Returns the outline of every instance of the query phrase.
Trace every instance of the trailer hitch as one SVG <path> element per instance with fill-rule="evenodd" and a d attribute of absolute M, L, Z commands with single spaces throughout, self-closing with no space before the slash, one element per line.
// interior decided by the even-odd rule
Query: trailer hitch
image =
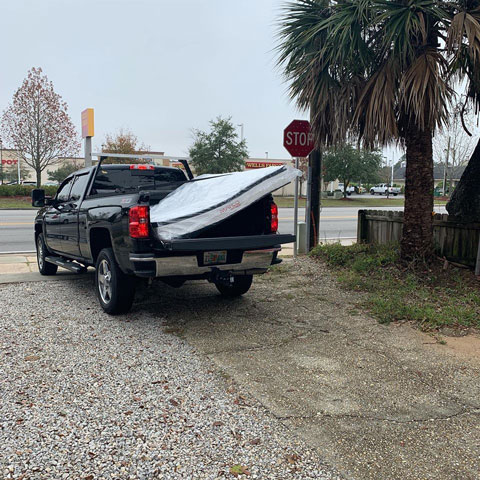
<path fill-rule="evenodd" d="M 207 280 L 211 283 L 220 284 L 228 286 L 234 283 L 234 276 L 231 272 L 219 270 L 218 268 L 213 268 Z"/>

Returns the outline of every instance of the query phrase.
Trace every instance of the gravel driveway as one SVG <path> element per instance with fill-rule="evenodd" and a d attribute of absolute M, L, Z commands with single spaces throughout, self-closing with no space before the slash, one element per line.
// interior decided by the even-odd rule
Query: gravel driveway
<path fill-rule="evenodd" d="M 93 294 L 92 281 L 92 276 L 59 282 L 0 285 L 0 393 L 0 477 L 22 479 L 127 479 L 166 478 L 198 479 L 223 478 L 299 479 L 306 478 L 325 479 L 340 478 L 319 459 L 316 453 L 290 434 L 282 424 L 231 381 L 220 376 L 216 367 L 183 341 L 164 329 L 165 320 L 139 308 L 128 316 L 112 318 L 102 313 Z"/>

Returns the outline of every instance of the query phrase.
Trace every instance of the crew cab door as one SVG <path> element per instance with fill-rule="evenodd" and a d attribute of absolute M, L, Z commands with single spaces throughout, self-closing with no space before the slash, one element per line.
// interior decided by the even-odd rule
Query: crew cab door
<path fill-rule="evenodd" d="M 73 177 L 68 177 L 59 188 L 55 197 L 55 201 L 54 205 L 50 206 L 46 212 L 44 218 L 44 222 L 45 238 L 47 246 L 50 250 L 60 253 L 63 253 L 63 222 L 62 213 L 65 208 L 68 201 L 73 181 Z"/>
<path fill-rule="evenodd" d="M 73 182 L 68 201 L 62 211 L 61 216 L 63 223 L 62 227 L 63 239 L 63 250 L 65 254 L 77 257 L 81 256 L 79 245 L 79 211 L 81 203 L 84 197 L 90 174 L 87 172 L 74 177 Z"/>

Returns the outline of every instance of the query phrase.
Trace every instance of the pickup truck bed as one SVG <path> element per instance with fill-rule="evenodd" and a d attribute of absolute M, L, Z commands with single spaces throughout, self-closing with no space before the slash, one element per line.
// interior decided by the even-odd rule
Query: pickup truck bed
<path fill-rule="evenodd" d="M 294 235 L 279 235 L 276 231 L 278 224 L 278 211 L 269 194 L 224 221 L 198 232 L 194 238 L 179 238 L 163 241 L 155 236 L 149 220 L 149 210 L 171 192 L 188 181 L 182 171 L 175 168 L 133 165 L 101 165 L 80 170 L 72 174 L 60 186 L 54 199 L 45 199 L 43 190 L 35 190 L 32 195 L 32 205 L 41 207 L 35 220 L 35 237 L 39 270 L 44 275 L 55 274 L 58 266 L 80 272 L 91 266 L 95 266 L 97 295 L 101 306 L 108 314 L 123 313 L 129 310 L 134 298 L 136 278 L 159 279 L 170 285 L 181 286 L 186 280 L 204 279 L 214 283 L 222 295 L 235 296 L 245 293 L 252 283 L 252 275 L 265 273 L 271 264 L 279 262 L 277 256 L 282 244 L 295 241 Z"/>

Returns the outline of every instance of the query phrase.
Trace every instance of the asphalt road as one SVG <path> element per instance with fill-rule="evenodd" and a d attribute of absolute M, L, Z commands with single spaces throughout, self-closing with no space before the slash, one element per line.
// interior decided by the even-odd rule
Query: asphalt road
<path fill-rule="evenodd" d="M 33 221 L 36 210 L 0 210 L 0 253 L 13 252 L 31 252 L 35 250 L 33 234 Z M 331 207 L 322 209 L 320 231 L 320 240 L 331 239 L 356 238 L 357 218 L 358 207 Z M 293 208 L 279 208 L 279 233 L 293 233 L 293 226 L 294 212 Z M 305 208 L 299 208 L 299 221 L 304 220 Z M 382 207 L 381 210 L 402 210 L 402 207 Z M 445 212 L 444 207 L 436 207 L 436 212 Z"/>

